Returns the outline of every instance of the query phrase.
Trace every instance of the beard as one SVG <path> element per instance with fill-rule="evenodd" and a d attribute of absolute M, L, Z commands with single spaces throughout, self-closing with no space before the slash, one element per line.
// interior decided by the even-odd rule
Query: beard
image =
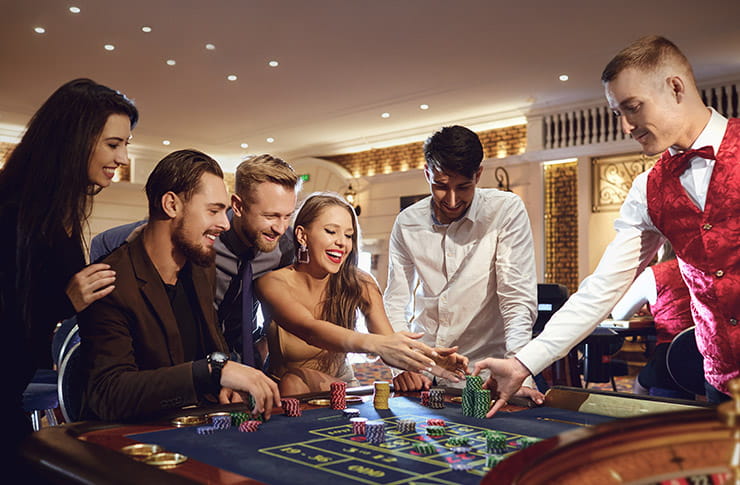
<path fill-rule="evenodd" d="M 212 266 L 215 262 L 216 252 L 213 247 L 207 247 L 201 244 L 197 244 L 193 243 L 187 239 L 184 229 L 184 217 L 175 227 L 172 238 L 173 244 L 177 250 L 181 251 L 184 256 L 195 265 L 203 267 L 207 267 Z"/>
<path fill-rule="evenodd" d="M 240 230 L 245 239 L 254 247 L 261 252 L 267 253 L 273 251 L 278 246 L 281 235 L 276 235 L 274 241 L 270 242 L 261 237 L 261 232 L 252 230 L 246 227 L 241 227 Z"/>

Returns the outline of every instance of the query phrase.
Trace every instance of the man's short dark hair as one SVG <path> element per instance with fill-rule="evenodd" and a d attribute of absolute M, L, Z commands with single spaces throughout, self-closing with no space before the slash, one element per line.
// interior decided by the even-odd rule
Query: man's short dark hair
<path fill-rule="evenodd" d="M 456 126 L 445 127 L 436 132 L 424 142 L 424 154 L 427 165 L 435 171 L 459 174 L 467 178 L 472 179 L 480 167 L 483 157 L 483 148 L 480 140 L 476 133 L 462 126 Z"/>
<path fill-rule="evenodd" d="M 148 200 L 150 220 L 168 218 L 162 207 L 161 200 L 163 195 L 168 192 L 173 192 L 188 201 L 198 188 L 202 174 L 206 172 L 223 178 L 223 171 L 217 162 L 209 156 L 197 150 L 187 149 L 173 152 L 165 156 L 157 165 L 149 176 L 145 188 Z"/>

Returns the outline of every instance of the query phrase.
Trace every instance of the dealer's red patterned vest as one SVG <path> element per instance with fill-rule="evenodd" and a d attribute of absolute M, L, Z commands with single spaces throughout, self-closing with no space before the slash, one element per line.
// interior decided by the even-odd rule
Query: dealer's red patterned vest
<path fill-rule="evenodd" d="M 655 278 L 657 295 L 655 303 L 649 306 L 655 323 L 657 343 L 670 343 L 675 336 L 683 330 L 694 325 L 692 317 L 689 291 L 682 278 L 676 258 L 651 266 Z"/>
<path fill-rule="evenodd" d="M 647 186 L 648 212 L 654 224 L 670 241 L 678 257 L 680 270 L 690 291 L 693 316 L 696 327 L 697 346 L 704 357 L 704 370 L 707 381 L 722 392 L 729 393 L 727 384 L 730 379 L 740 376 L 740 254 L 740 119 L 731 119 L 718 152 L 707 193 L 705 208 L 703 213 L 686 193 L 680 182 L 678 174 L 668 165 L 669 153 L 665 152 L 648 175 Z"/>

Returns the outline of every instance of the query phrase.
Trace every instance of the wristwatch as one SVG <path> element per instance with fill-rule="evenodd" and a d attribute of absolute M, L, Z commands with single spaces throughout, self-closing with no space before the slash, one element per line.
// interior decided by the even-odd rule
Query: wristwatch
<path fill-rule="evenodd" d="M 211 353 L 207 357 L 207 361 L 211 368 L 210 372 L 212 383 L 215 389 L 220 389 L 221 387 L 220 380 L 221 382 L 221 374 L 222 370 L 225 365 L 229 360 L 229 356 L 225 353 L 216 351 Z"/>

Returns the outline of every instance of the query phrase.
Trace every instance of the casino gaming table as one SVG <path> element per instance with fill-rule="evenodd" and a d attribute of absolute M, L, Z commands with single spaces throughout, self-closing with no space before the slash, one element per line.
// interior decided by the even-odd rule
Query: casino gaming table
<path fill-rule="evenodd" d="M 670 409 L 677 413 L 707 413 L 713 410 L 699 408 L 674 400 L 636 398 L 631 395 L 578 389 L 554 388 L 547 392 L 545 407 L 508 406 L 492 419 L 480 419 L 462 415 L 461 405 L 448 399 L 442 409 L 425 408 L 414 393 L 391 397 L 388 410 L 374 409 L 372 396 L 364 396 L 347 406 L 359 409 L 361 417 L 385 422 L 387 432 L 385 443 L 371 444 L 362 436 L 356 436 L 343 411 L 308 403 L 317 401 L 305 398 L 301 417 L 289 417 L 278 411 L 255 432 L 240 432 L 235 426 L 206 435 L 199 434 L 196 426 L 174 427 L 171 420 L 139 425 L 82 422 L 47 428 L 34 434 L 22 448 L 22 455 L 53 483 L 203 483 L 242 484 L 255 483 L 286 484 L 330 481 L 334 484 L 412 484 L 478 484 L 500 468 L 510 476 L 513 470 L 504 468 L 507 462 L 531 464 L 538 454 L 546 455 L 565 443 L 607 427 L 612 434 L 634 419 L 619 417 L 619 409 L 627 410 L 627 415 Z M 167 469 L 145 464 L 120 451 L 131 444 L 149 444 L 186 457 L 184 462 Z M 488 429 L 506 434 L 507 449 L 500 454 L 506 459 L 492 469 L 486 464 L 485 433 Z M 429 437 L 425 431 L 427 420 L 433 418 L 445 420 L 445 437 Z M 207 412 L 243 410 L 244 406 L 231 405 L 214 408 L 186 410 L 190 416 L 204 416 Z M 454 435 L 468 438 L 470 448 L 462 452 L 453 449 L 445 442 Z M 399 419 L 415 419 L 416 430 L 405 433 L 397 431 L 395 424 Z M 430 442 L 435 450 L 428 455 L 415 451 L 414 442 Z M 524 437 L 541 441 L 525 449 Z M 489 483 L 510 483 L 507 478 Z"/>

